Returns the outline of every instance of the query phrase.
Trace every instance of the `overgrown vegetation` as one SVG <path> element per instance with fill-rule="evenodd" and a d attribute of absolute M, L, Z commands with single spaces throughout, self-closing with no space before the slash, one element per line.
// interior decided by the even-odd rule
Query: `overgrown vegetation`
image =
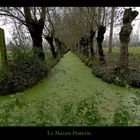
<path fill-rule="evenodd" d="M 0 76 L 0 93 L 1 95 L 13 93 L 17 92 L 22 91 L 27 88 L 30 87 L 36 83 L 46 75 L 48 71 L 46 64 L 42 62 L 36 58 L 34 58 L 30 50 L 24 47 L 19 47 L 14 46 L 11 50 L 11 52 L 7 67 L 6 69 L 1 69 Z"/>
<path fill-rule="evenodd" d="M 32 55 L 32 51 L 27 48 L 23 46 L 12 46 L 11 49 L 9 56 L 8 64 L 6 69 L 1 68 L 0 71 L 0 95 L 4 95 L 18 92 L 23 91 L 23 90 L 33 86 L 35 84 L 45 76 L 46 76 L 49 70 L 59 61 L 60 57 L 56 58 L 58 59 L 54 59 L 51 57 L 49 57 L 49 53 L 46 59 L 47 63 L 45 62 L 43 62 L 36 58 Z"/>
<path fill-rule="evenodd" d="M 11 95 L 11 99 L 9 101 L 5 102 L 0 105 L 0 125 L 3 126 L 55 126 L 56 122 L 56 119 L 53 114 L 53 110 L 50 109 L 50 104 L 48 99 L 44 99 L 30 103 L 26 101 L 21 93 L 18 93 L 14 95 Z M 61 111 L 58 116 L 57 116 L 59 120 L 59 124 L 65 126 L 102 126 L 104 125 L 104 121 L 101 115 L 103 113 L 98 110 L 98 105 L 95 101 L 95 97 L 91 96 L 79 101 L 75 105 L 71 102 L 63 104 Z M 132 97 L 133 103 L 133 104 L 129 102 L 126 106 L 125 106 L 121 100 L 118 102 L 118 106 L 115 111 L 113 117 L 113 121 L 111 125 L 112 126 L 131 126 L 135 124 L 139 117 L 138 112 L 138 107 L 140 104 L 140 98 L 138 94 L 139 93 L 135 93 L 136 97 Z"/>
<path fill-rule="evenodd" d="M 83 100 L 82 100 L 75 106 L 72 104 L 67 104 L 63 106 L 62 113 L 61 112 L 62 116 L 61 121 L 62 121 L 62 125 L 77 126 L 87 126 L 100 125 L 100 119 L 101 121 L 100 114 L 96 105 L 93 97 L 90 98 L 87 98 Z"/>
<path fill-rule="evenodd" d="M 139 109 L 140 101 L 139 90 L 131 87 L 140 87 L 140 64 L 139 62 L 140 56 L 129 52 L 128 50 L 128 46 L 139 46 L 139 36 L 138 38 L 139 25 L 137 28 L 137 33 L 133 33 L 133 27 L 132 22 L 138 15 L 139 10 L 134 7 L 130 8 L 122 7 L 1 7 L 0 9 L 1 21 L 11 26 L 12 39 L 11 37 L 8 45 L 5 45 L 4 31 L 2 30 L 0 39 L 2 67 L 0 69 L 0 94 L 1 98 L 0 111 L 0 125 L 5 126 L 16 126 L 20 125 L 37 126 L 54 126 L 58 125 L 71 126 L 102 126 L 100 125 L 122 126 L 139 125 Z M 57 63 L 69 49 L 76 53 L 85 64 L 91 68 L 85 67 L 75 55 L 70 53 L 54 68 L 53 68 Z M 118 52 L 112 53 L 112 49 L 113 45 L 119 47 Z M 103 47 L 108 48 L 108 54 L 104 51 Z M 110 32 L 107 36 L 106 32 L 110 27 Z M 44 78 L 51 69 L 53 69 L 46 78 Z M 93 74 L 100 78 L 97 78 L 91 74 L 91 69 Z M 119 32 L 118 27 L 122 30 Z M 4 103 L 5 96 L 7 99 Z M 8 94 L 16 93 L 12 95 L 8 95 Z M 113 85 L 115 84 L 120 85 L 120 86 Z M 28 88 L 33 86 L 33 88 Z"/>
<path fill-rule="evenodd" d="M 136 96 L 139 96 L 139 90 L 131 88 L 125 88 L 106 83 L 99 79 L 95 77 L 90 73 L 92 71 L 87 67 L 85 67 L 75 55 L 69 52 L 70 53 L 66 54 L 62 60 L 50 73 L 47 78 L 44 79 L 31 89 L 26 90 L 21 93 L 17 93 L 12 95 L 4 96 L 0 97 L 1 104 L 0 105 L 0 125 L 3 126 L 128 126 L 139 125 L 140 121 L 139 120 L 139 98 Z M 76 72 L 76 75 L 72 74 Z"/>
<path fill-rule="evenodd" d="M 135 97 L 131 97 L 132 101 L 133 99 L 133 104 L 129 102 L 128 105 L 124 105 L 121 101 L 118 106 L 118 107 L 115 112 L 114 114 L 113 125 L 116 126 L 130 126 L 134 124 L 135 122 L 136 124 L 136 120 L 139 119 L 138 111 L 138 107 L 140 104 L 140 97 L 139 93 L 136 92 L 135 95 Z"/>
<path fill-rule="evenodd" d="M 53 123 L 53 119 L 51 118 L 50 117 L 51 114 L 48 112 L 47 108 L 48 107 L 43 105 L 46 104 L 47 106 L 47 101 L 45 99 L 37 102 L 31 103 L 26 102 L 21 94 L 18 93 L 14 95 L 11 95 L 11 99 L 7 102 L 3 103 L 0 107 L 0 125 L 3 126 L 36 126 L 51 125 Z M 34 108 L 33 110 L 29 107 L 32 105 L 34 106 Z"/>
<path fill-rule="evenodd" d="M 121 73 L 118 69 L 117 66 L 119 58 L 119 56 L 118 52 L 115 52 L 111 54 L 106 54 L 106 62 L 107 63 L 103 64 L 96 58 L 93 59 L 87 58 L 81 55 L 77 54 L 80 57 L 81 61 L 85 63 L 85 65 L 87 65 L 92 68 L 92 73 L 96 76 L 103 79 L 105 81 L 109 83 L 113 83 L 122 86 L 139 87 L 140 87 L 140 74 L 139 70 L 140 66 L 139 60 L 140 56 L 135 54 L 135 55 L 131 53 L 129 55 L 129 69 L 128 71 L 124 73 L 123 70 Z"/>
<path fill-rule="evenodd" d="M 31 111 L 30 107 L 32 103 L 27 103 L 24 99 L 22 95 L 19 96 L 19 94 L 16 94 L 11 96 L 11 100 L 7 102 L 2 104 L 0 107 L 0 125 L 5 126 L 26 126 L 24 125 L 33 126 L 50 126 L 55 125 L 55 121 L 56 121 L 53 115 L 52 110 L 50 113 L 48 101 L 47 99 L 42 99 L 41 101 L 37 101 L 33 103 L 34 109 L 32 110 Z M 61 125 L 70 126 L 86 126 L 99 125 L 100 123 L 100 116 L 97 108 L 93 99 L 91 98 L 87 98 L 83 100 L 82 100 L 75 105 L 69 104 L 64 104 L 60 116 L 60 121 Z M 26 108 L 26 112 L 25 110 Z"/>

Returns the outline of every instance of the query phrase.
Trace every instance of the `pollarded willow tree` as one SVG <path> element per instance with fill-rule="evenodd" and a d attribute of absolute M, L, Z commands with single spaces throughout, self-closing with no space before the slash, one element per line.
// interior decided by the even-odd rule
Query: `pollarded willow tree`
<path fill-rule="evenodd" d="M 138 13 L 138 11 L 134 10 L 136 11 L 132 11 L 132 10 L 130 7 L 129 9 L 125 9 L 123 17 L 123 25 L 119 34 L 120 42 L 121 42 L 120 53 L 119 68 L 122 73 L 127 72 L 128 70 L 128 45 L 130 41 L 130 34 L 131 34 L 133 29 L 132 24 L 131 26 L 133 20 L 137 17 Z"/>
<path fill-rule="evenodd" d="M 113 27 L 118 26 L 118 23 L 120 26 L 120 20 L 122 13 L 122 8 L 108 7 L 97 7 L 91 8 L 93 7 L 87 7 L 88 9 L 88 13 L 92 18 L 95 24 L 97 35 L 97 38 L 96 38 L 98 46 L 97 50 L 98 52 L 100 61 L 103 61 L 104 64 L 105 60 L 105 56 L 103 51 L 102 46 L 104 39 L 104 35 L 106 31 L 106 30 L 110 25 L 110 29 L 109 46 L 109 52 L 111 52 L 112 48 L 113 29 Z"/>
<path fill-rule="evenodd" d="M 105 56 L 102 48 L 102 44 L 104 39 L 104 35 L 106 31 L 107 21 L 106 23 L 107 19 L 106 14 L 107 13 L 107 9 L 104 7 L 99 7 L 95 10 L 92 9 L 94 8 L 87 8 L 89 9 L 89 13 L 94 21 L 95 25 L 96 23 L 97 29 L 97 38 L 95 39 L 97 39 L 99 58 L 101 62 L 102 60 L 104 64 L 105 60 Z"/>
<path fill-rule="evenodd" d="M 66 30 L 63 31 L 62 29 L 64 28 L 64 23 L 63 23 L 61 18 L 62 9 L 59 7 L 48 7 L 50 8 L 46 8 L 46 21 L 43 36 L 44 34 L 44 38 L 46 39 L 50 46 L 53 58 L 56 58 L 60 56 L 65 53 L 65 52 L 67 48 L 64 42 L 64 41 L 66 42 L 65 38 L 60 35 L 65 34 L 65 32 Z"/>
<path fill-rule="evenodd" d="M 70 7 L 72 8 L 68 8 L 66 12 L 64 12 L 63 20 L 64 26 L 63 25 L 65 32 L 65 36 L 64 37 L 66 38 L 69 45 L 74 50 L 87 57 L 95 57 L 94 49 L 93 44 L 93 39 L 95 34 L 96 26 L 92 18 L 88 12 L 88 9 L 85 7 Z M 95 9 L 95 7 L 92 8 Z"/>
<path fill-rule="evenodd" d="M 63 28 L 64 28 L 64 24 L 62 20 L 63 16 L 63 14 L 62 14 L 64 11 L 62 7 L 57 7 L 53 10 L 52 15 L 52 22 L 54 29 L 54 37 L 53 35 L 54 40 L 55 48 L 57 56 L 61 56 L 62 55 L 66 52 L 68 48 L 66 44 L 67 41 L 66 41 L 64 37 L 62 37 L 65 31 Z"/>
<path fill-rule="evenodd" d="M 122 25 L 122 21 L 121 23 L 123 16 L 123 12 L 125 7 L 111 7 L 110 12 L 110 16 L 109 23 L 110 27 L 109 40 L 109 44 L 108 53 L 112 53 L 113 42 L 115 45 L 115 41 L 116 43 L 118 41 L 119 43 L 118 38 L 118 32 L 116 32 L 117 31 L 119 30 L 121 25 Z M 113 39 L 114 36 L 115 39 Z M 118 27 L 118 30 L 117 29 Z M 115 29 L 115 32 L 114 31 Z"/>
<path fill-rule="evenodd" d="M 33 43 L 33 52 L 35 56 L 36 58 L 37 56 L 40 60 L 44 61 L 45 60 L 45 56 L 43 51 L 42 40 L 42 35 L 44 27 L 45 19 L 46 11 L 45 7 L 42 7 L 41 10 L 42 11 L 38 10 L 39 18 L 37 18 L 37 9 L 35 8 L 33 8 L 33 14 L 31 14 L 31 9 L 28 7 L 24 7 L 24 12 L 26 25 L 30 33 Z"/>
<path fill-rule="evenodd" d="M 84 8 L 85 17 L 87 21 L 88 26 L 89 24 L 88 34 L 90 34 L 86 37 L 88 37 L 88 43 L 90 55 L 89 55 L 91 59 L 94 58 L 95 58 L 94 45 L 94 41 L 93 43 L 94 39 L 93 41 L 97 27 L 92 16 L 91 16 L 90 12 L 95 12 L 96 8 L 94 7 L 91 8 Z"/>
<path fill-rule="evenodd" d="M 76 8 L 78 7 L 70 7 L 72 8 L 67 8 L 63 9 L 63 19 L 62 17 L 63 25 L 62 23 L 63 28 L 61 28 L 61 30 L 64 34 L 62 36 L 64 40 L 65 37 L 65 39 L 68 44 L 68 46 L 69 46 L 73 49 L 74 46 L 75 48 L 75 45 L 81 36 L 85 34 L 87 29 L 85 24 L 87 23 L 85 22 L 84 21 L 82 14 L 83 16 L 83 9 L 80 7 Z"/>
<path fill-rule="evenodd" d="M 46 11 L 47 15 L 47 23 L 45 24 L 45 29 L 46 29 L 44 34 L 43 34 L 45 39 L 47 40 L 50 46 L 53 58 L 56 58 L 57 56 L 57 54 L 55 50 L 54 43 L 53 44 L 54 40 L 55 32 L 55 28 L 52 21 L 51 16 L 50 12 L 51 13 L 55 10 L 55 6 L 54 8 L 48 8 L 47 6 L 46 10 L 47 9 Z M 47 24 L 48 22 L 48 25 L 46 25 Z"/>
<path fill-rule="evenodd" d="M 69 11 L 65 13 L 63 17 L 64 28 L 64 30 L 65 28 L 64 37 L 68 40 L 66 41 L 74 44 L 70 46 L 75 46 L 75 49 L 78 49 L 80 53 L 87 57 L 95 57 L 93 42 L 94 36 L 95 36 L 95 32 L 97 32 L 97 38 L 96 38 L 98 46 L 98 52 L 100 60 L 104 62 L 105 60 L 105 56 L 103 52 L 102 45 L 104 38 L 104 34 L 106 31 L 106 27 L 108 26 L 110 18 L 109 20 L 109 16 L 110 17 L 108 8 L 104 7 L 72 7 L 67 10 Z M 77 41 L 79 40 L 79 45 L 77 45 Z"/>
<path fill-rule="evenodd" d="M 63 7 L 65 8 L 61 8 L 61 11 L 60 9 L 58 14 L 57 12 L 57 18 L 56 16 L 57 22 L 56 21 L 54 25 L 55 25 L 55 29 L 57 30 L 55 34 L 55 35 L 60 38 L 59 39 L 66 43 L 68 47 L 69 46 L 72 50 L 74 46 L 75 48 L 75 45 L 80 38 L 86 34 L 87 34 L 89 26 L 86 21 L 86 19 L 83 11 L 83 7 Z"/>
<path fill-rule="evenodd" d="M 24 25 L 26 26 L 29 32 L 32 39 L 33 45 L 33 52 L 34 56 L 42 61 L 46 60 L 45 59 L 45 57 L 42 44 L 42 35 L 44 27 L 46 12 L 46 8 L 44 7 L 12 7 L 1 7 L 0 10 L 0 15 L 3 16 L 10 18 L 14 18 L 15 20 L 19 21 L 19 24 Z"/>

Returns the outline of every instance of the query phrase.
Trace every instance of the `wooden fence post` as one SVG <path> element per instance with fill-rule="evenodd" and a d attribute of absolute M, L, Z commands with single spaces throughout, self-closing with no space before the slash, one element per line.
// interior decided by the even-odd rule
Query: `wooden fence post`
<path fill-rule="evenodd" d="M 7 51 L 6 51 L 5 38 L 4 31 L 1 27 L 0 30 L 0 45 L 1 59 L 3 68 L 5 68 L 7 65 Z"/>

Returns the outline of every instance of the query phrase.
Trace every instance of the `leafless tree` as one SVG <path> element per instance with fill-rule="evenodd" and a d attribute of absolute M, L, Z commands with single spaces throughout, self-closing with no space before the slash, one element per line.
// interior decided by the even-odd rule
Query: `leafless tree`
<path fill-rule="evenodd" d="M 13 18 L 18 21 L 21 25 L 25 25 L 27 28 L 31 36 L 33 44 L 33 52 L 34 56 L 38 58 L 42 61 L 46 60 L 45 59 L 45 56 L 43 51 L 42 40 L 42 34 L 44 27 L 46 12 L 46 8 L 44 7 L 38 8 L 40 7 L 1 7 L 0 10 L 0 15 L 3 16 L 11 18 Z"/>

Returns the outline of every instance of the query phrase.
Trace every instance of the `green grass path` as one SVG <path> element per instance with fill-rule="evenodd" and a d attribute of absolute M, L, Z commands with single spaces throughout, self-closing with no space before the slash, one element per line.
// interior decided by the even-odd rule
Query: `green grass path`
<path fill-rule="evenodd" d="M 81 100 L 91 96 L 94 96 L 96 101 L 98 105 L 98 108 L 102 115 L 102 117 L 106 119 L 106 123 L 105 121 L 104 124 L 111 124 L 113 115 L 115 110 L 118 106 L 118 102 L 121 100 L 125 103 L 123 104 L 128 104 L 128 102 L 132 102 L 131 96 L 135 96 L 134 92 L 140 92 L 140 90 L 139 89 L 129 88 L 120 87 L 115 85 L 106 83 L 100 79 L 95 77 L 91 72 L 91 69 L 84 65 L 76 55 L 69 51 L 51 71 L 47 77 L 42 80 L 36 85 L 32 88 L 28 89 L 21 93 L 21 97 L 27 102 L 30 103 L 29 110 L 34 110 L 34 103 L 36 103 L 40 101 L 47 100 L 47 105 L 45 104 L 43 105 L 48 107 L 48 110 L 53 113 L 53 115 L 55 119 L 55 124 L 53 125 L 61 125 L 59 118 L 61 110 L 64 105 L 64 104 L 68 104 L 70 103 L 75 104 Z M 6 96 L 0 96 L 0 101 L 2 105 L 2 102 L 12 99 L 10 95 Z M 27 109 L 27 108 L 22 108 L 23 112 L 28 110 Z M 27 116 L 32 114 L 26 114 Z M 18 93 L 19 95 L 20 97 L 20 93 Z M 27 113 L 31 113 L 30 111 Z"/>

